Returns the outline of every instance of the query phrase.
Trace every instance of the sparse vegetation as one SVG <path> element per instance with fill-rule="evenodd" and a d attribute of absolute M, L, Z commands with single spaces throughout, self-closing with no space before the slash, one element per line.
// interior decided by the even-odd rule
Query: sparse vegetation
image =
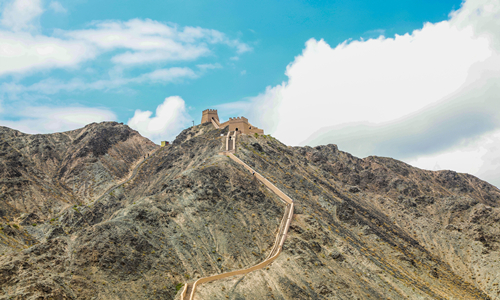
<path fill-rule="evenodd" d="M 176 292 L 178 292 L 184 285 L 184 283 L 179 283 L 175 286 Z"/>

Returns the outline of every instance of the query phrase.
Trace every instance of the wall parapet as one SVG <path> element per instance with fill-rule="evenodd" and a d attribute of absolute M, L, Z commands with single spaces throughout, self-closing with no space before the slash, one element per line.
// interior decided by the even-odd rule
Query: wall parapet
<path fill-rule="evenodd" d="M 242 116 L 240 117 L 230 117 L 229 120 L 232 121 L 239 121 L 243 120 L 244 121 L 248 121 L 248 119 Z"/>

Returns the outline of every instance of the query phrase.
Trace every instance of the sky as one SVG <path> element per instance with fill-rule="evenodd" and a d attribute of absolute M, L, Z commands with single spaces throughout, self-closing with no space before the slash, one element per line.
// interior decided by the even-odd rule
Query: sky
<path fill-rule="evenodd" d="M 367 0 L 339 1 L 236 1 L 186 0 L 180 1 L 0 0 L 0 124 L 28 133 L 52 133 L 80 128 L 91 122 L 116 121 L 127 124 L 155 142 L 173 139 L 183 129 L 200 122 L 202 109 L 217 108 L 221 120 L 244 115 L 255 125 L 289 145 L 337 144 L 339 148 L 361 158 L 372 155 L 393 157 L 418 167 L 431 170 L 449 169 L 472 174 L 500 187 L 500 103 L 500 0 L 381 1 Z"/>

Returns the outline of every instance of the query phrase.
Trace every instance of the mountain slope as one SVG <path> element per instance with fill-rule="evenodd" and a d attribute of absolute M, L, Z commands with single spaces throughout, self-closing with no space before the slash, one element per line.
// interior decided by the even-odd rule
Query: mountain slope
<path fill-rule="evenodd" d="M 0 217 L 8 224 L 31 225 L 48 220 L 66 207 L 77 204 L 89 203 L 116 182 L 127 176 L 134 164 L 158 146 L 144 138 L 127 126 L 114 122 L 92 123 L 81 129 L 61 133 L 28 135 L 5 127 L 0 127 Z M 6 225 L 15 239 L 24 237 L 14 227 Z M 2 240 L 0 235 L 0 253 L 2 250 Z M 23 247 L 22 243 L 16 248 Z"/>
<path fill-rule="evenodd" d="M 223 299 L 222 290 L 230 292 L 235 299 L 256 299 L 269 297 L 292 299 L 294 294 L 302 292 L 300 299 L 387 298 L 475 299 L 498 298 L 498 290 L 500 259 L 498 249 L 500 238 L 499 221 L 499 191 L 494 187 L 470 175 L 447 171 L 435 172 L 420 170 L 393 159 L 374 157 L 359 159 L 341 151 L 334 145 L 321 146 L 314 148 L 288 147 L 271 138 L 258 138 L 246 136 L 240 139 L 239 157 L 273 182 L 296 201 L 296 218 L 283 255 L 269 271 L 257 273 L 243 278 L 230 279 L 199 289 L 200 299 Z M 268 292 L 256 295 L 255 290 Z"/>

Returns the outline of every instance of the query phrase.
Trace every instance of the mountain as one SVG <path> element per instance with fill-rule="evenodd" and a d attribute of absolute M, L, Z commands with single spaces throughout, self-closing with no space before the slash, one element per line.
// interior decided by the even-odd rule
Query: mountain
<path fill-rule="evenodd" d="M 0 216 L 7 224 L 12 223 L 21 226 L 31 225 L 49 220 L 71 206 L 91 203 L 107 189 L 127 177 L 134 164 L 158 146 L 127 126 L 114 122 L 96 124 L 92 123 L 81 129 L 62 133 L 29 135 L 4 127 L 0 127 Z M 4 229 L 15 234 L 11 226 L 5 224 Z M 25 248 L 22 244 L 13 248 L 20 249 Z M 0 254 L 3 249 L 0 242 Z M 29 235 L 24 237 L 31 239 Z"/>
<path fill-rule="evenodd" d="M 183 130 L 171 145 L 160 148 L 125 125 L 110 122 L 89 125 L 76 131 L 44 135 L 28 135 L 6 128 L 0 130 L 1 193 L 0 202 L 0 299 L 180 299 L 184 284 L 203 277 L 253 266 L 265 260 L 271 252 L 286 209 L 280 198 L 266 187 L 248 170 L 223 154 L 228 128 L 216 129 L 210 122 Z M 390 158 L 376 157 L 356 158 L 332 145 L 309 147 L 290 147 L 267 135 L 238 136 L 236 156 L 294 200 L 294 214 L 282 252 L 270 265 L 243 276 L 235 276 L 199 285 L 193 299 L 500 299 L 500 190 L 474 176 L 448 171 L 425 171 Z"/>

